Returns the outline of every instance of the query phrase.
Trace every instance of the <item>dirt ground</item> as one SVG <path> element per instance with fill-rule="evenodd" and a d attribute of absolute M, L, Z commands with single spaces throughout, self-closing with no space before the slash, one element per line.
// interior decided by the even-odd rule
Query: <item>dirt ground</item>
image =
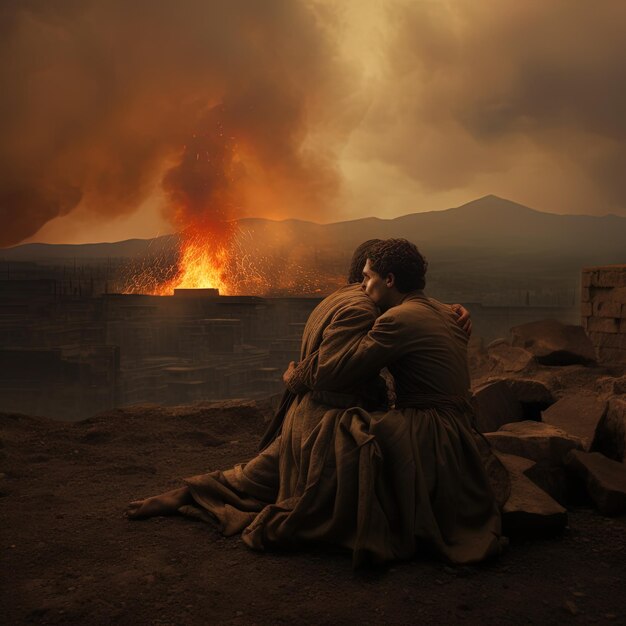
<path fill-rule="evenodd" d="M 515 541 L 500 559 L 474 567 L 452 568 L 437 562 L 421 560 L 353 573 L 349 556 L 340 552 L 312 550 L 296 553 L 256 553 L 247 549 L 238 538 L 223 538 L 211 526 L 178 516 L 130 522 L 122 516 L 126 502 L 179 486 L 181 477 L 229 466 L 252 456 L 263 427 L 263 415 L 254 404 L 229 403 L 176 408 L 140 407 L 118 410 L 76 424 L 0 413 L 0 486 L 2 578 L 0 585 L 0 621 L 4 624 L 302 624 L 457 623 L 506 624 L 626 623 L 626 518 L 603 518 L 589 508 L 569 511 L 569 529 L 559 537 Z"/>

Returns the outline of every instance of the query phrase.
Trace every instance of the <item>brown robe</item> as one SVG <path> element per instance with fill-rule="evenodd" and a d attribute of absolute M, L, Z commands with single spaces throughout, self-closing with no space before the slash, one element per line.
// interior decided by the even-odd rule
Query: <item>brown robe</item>
<path fill-rule="evenodd" d="M 260 453 L 250 461 L 225 471 L 215 471 L 185 479 L 197 506 L 186 506 L 181 508 L 182 513 L 216 523 L 225 535 L 236 534 L 248 526 L 263 509 L 294 497 L 301 493 L 300 474 L 307 475 L 311 450 L 302 451 L 309 436 L 329 409 L 336 407 L 358 406 L 376 408 L 385 407 L 385 388 L 376 371 L 370 379 L 359 381 L 349 389 L 345 388 L 341 392 L 305 392 L 286 399 L 284 421 L 280 418 L 268 430 Z M 333 341 L 346 345 L 353 345 L 370 330 L 379 312 L 370 298 L 365 295 L 357 283 L 341 288 L 323 300 L 310 315 L 303 333 L 301 359 L 305 359 L 318 349 L 330 330 Z M 260 542 L 252 547 L 262 548 Z"/>
<path fill-rule="evenodd" d="M 300 396 L 287 413 L 282 433 L 270 446 L 249 463 L 224 472 L 214 472 L 186 480 L 203 517 L 217 520 L 225 535 L 241 531 L 244 542 L 253 549 L 293 547 L 303 542 L 322 541 L 352 549 L 355 564 L 410 558 L 420 552 L 434 553 L 454 563 L 472 563 L 499 551 L 500 517 L 469 422 L 471 413 L 467 405 L 469 382 L 466 358 L 466 339 L 449 309 L 417 292 L 379 318 L 367 334 L 364 313 L 346 308 L 341 315 L 333 315 L 295 372 L 291 384 L 308 386 L 316 391 Z M 357 405 L 359 385 L 367 384 L 385 364 L 396 378 L 399 409 L 372 413 Z M 357 298 L 358 287 L 344 289 Z"/>
<path fill-rule="evenodd" d="M 348 410 L 338 419 L 342 422 L 362 423 L 370 439 L 367 444 L 373 448 L 371 461 L 360 463 L 358 483 L 361 491 L 357 538 L 353 547 L 356 562 L 366 558 L 381 560 L 408 558 L 420 549 L 436 553 L 447 560 L 457 563 L 476 562 L 499 552 L 501 523 L 498 505 L 484 465 L 495 460 L 488 450 L 479 448 L 480 441 L 472 427 L 473 412 L 469 395 L 470 384 L 466 353 L 467 335 L 459 328 L 449 307 L 427 297 L 420 291 L 405 296 L 403 303 L 380 316 L 371 331 L 361 340 L 341 351 L 328 338 L 317 351 L 295 369 L 290 385 L 330 390 L 351 384 L 386 365 L 395 378 L 398 409 L 366 415 L 361 410 Z M 496 461 L 493 471 L 498 481 L 506 481 Z"/>

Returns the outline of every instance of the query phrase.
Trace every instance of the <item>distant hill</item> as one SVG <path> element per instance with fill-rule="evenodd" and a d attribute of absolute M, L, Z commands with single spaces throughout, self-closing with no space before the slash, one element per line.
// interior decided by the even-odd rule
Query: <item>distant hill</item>
<path fill-rule="evenodd" d="M 178 239 L 178 235 L 166 235 L 157 238 L 149 239 L 131 239 L 117 242 L 107 243 L 73 244 L 58 244 L 34 243 L 24 244 L 9 248 L 0 248 L 0 259 L 19 261 L 50 261 L 62 259 L 93 260 L 105 260 L 109 258 L 129 258 L 169 249 L 173 247 Z"/>
<path fill-rule="evenodd" d="M 239 256 L 257 260 L 272 287 L 269 294 L 328 293 L 343 281 L 352 251 L 359 243 L 372 238 L 403 237 L 416 242 L 429 261 L 427 281 L 429 294 L 448 301 L 488 303 L 506 305 L 574 306 L 579 299 L 580 268 L 587 266 L 626 263 L 626 218 L 614 216 L 557 215 L 543 212 L 491 195 L 452 209 L 411 214 L 393 219 L 369 218 L 326 224 L 291 219 L 280 221 L 257 218 L 241 219 L 238 240 Z M 39 277 L 46 267 L 61 266 L 75 268 L 82 266 L 105 267 L 109 288 L 124 290 L 141 276 L 140 284 L 160 283 L 161 278 L 145 280 L 145 271 L 151 277 L 162 277 L 175 263 L 178 234 L 146 240 L 133 239 L 120 242 L 74 245 L 27 244 L 0 250 L 0 261 L 35 263 Z M 18 276 L 18 268 L 6 267 L 7 275 Z M 21 275 L 33 276 L 26 268 Z M 110 267 L 119 268 L 109 274 Z"/>
<path fill-rule="evenodd" d="M 368 218 L 322 225 L 294 219 L 279 221 L 256 218 L 241 219 L 240 226 L 257 242 L 264 242 L 267 248 L 285 244 L 346 250 L 347 256 L 359 242 L 372 238 L 405 237 L 415 242 L 431 257 L 461 258 L 467 256 L 488 259 L 522 257 L 540 262 L 546 258 L 589 265 L 626 262 L 626 218 L 613 215 L 599 217 L 582 215 L 560 215 L 541 212 L 508 200 L 489 195 L 456 208 L 411 214 L 392 219 Z M 121 242 L 72 245 L 64 244 L 26 244 L 0 250 L 0 258 L 7 260 L 38 261 L 73 258 L 80 260 L 133 257 L 162 253 L 176 245 L 177 235 L 167 235 L 154 239 L 132 239 Z"/>

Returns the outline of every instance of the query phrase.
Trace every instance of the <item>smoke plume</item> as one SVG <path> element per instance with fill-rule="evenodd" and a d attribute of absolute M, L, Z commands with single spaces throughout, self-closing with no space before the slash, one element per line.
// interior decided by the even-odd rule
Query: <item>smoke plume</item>
<path fill-rule="evenodd" d="M 296 215 L 331 206 L 339 185 L 331 147 L 325 152 L 310 150 L 311 129 L 323 126 L 325 97 L 336 90 L 342 65 L 334 61 L 335 43 L 311 4 L 286 0 L 228 0 L 212 2 L 201 0 L 74 1 L 6 0 L 0 9 L 0 81 L 5 87 L 0 112 L 0 193 L 1 245 L 12 245 L 30 236 L 48 221 L 80 206 L 106 218 L 132 211 L 163 180 L 174 225 L 183 228 L 198 214 L 209 220 L 251 214 Z"/>

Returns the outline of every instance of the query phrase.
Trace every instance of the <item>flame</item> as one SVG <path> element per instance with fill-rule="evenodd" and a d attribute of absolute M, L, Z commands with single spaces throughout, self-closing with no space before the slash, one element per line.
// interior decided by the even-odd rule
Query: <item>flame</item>
<path fill-rule="evenodd" d="M 262 176 L 263 168 L 271 171 L 271 162 L 259 160 L 255 144 L 241 128 L 237 134 L 228 130 L 232 124 L 232 115 L 221 105 L 208 110 L 203 124 L 204 130 L 193 135 L 182 149 L 178 163 L 169 170 L 163 180 L 163 186 L 169 201 L 169 216 L 180 235 L 179 245 L 173 258 L 171 250 L 141 261 L 132 268 L 123 290 L 127 293 L 139 293 L 155 295 L 172 295 L 177 288 L 193 289 L 214 288 L 222 295 L 252 295 L 317 293 L 338 280 L 319 271 L 316 260 L 301 252 L 302 245 L 310 247 L 313 242 L 299 242 L 285 241 L 275 250 L 270 237 L 266 242 L 258 234 L 242 231 L 236 218 L 245 213 L 244 208 L 264 202 L 265 196 L 273 197 L 272 178 Z M 223 117 L 231 122 L 225 125 Z"/>
<path fill-rule="evenodd" d="M 139 260 L 129 267 L 122 291 L 126 293 L 137 293 L 153 295 L 172 295 L 177 288 L 193 289 L 216 288 L 221 295 L 261 295 L 267 293 L 272 287 L 269 277 L 271 273 L 271 262 L 256 246 L 252 234 L 239 228 L 236 222 L 224 222 L 188 229 L 182 233 L 180 241 L 175 251 L 167 253 L 162 251 Z"/>
<path fill-rule="evenodd" d="M 234 286 L 228 277 L 228 272 L 230 258 L 229 245 L 235 231 L 234 226 L 224 223 L 217 232 L 202 229 L 184 233 L 180 246 L 176 272 L 172 278 L 156 285 L 152 291 L 153 295 L 172 295 L 177 288 L 193 289 L 212 288 L 218 289 L 221 295 L 231 295 L 234 290 Z"/>

